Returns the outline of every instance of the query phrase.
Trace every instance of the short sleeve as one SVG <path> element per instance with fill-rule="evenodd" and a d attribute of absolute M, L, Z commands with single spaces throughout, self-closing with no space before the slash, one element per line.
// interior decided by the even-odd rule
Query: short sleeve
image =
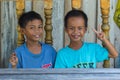
<path fill-rule="evenodd" d="M 66 68 L 64 58 L 64 54 L 63 56 L 62 51 L 59 51 L 57 54 L 55 65 L 54 69 L 55 68 Z"/>
<path fill-rule="evenodd" d="M 105 60 L 108 60 L 108 56 L 109 54 L 106 48 L 102 47 L 98 44 L 97 43 L 95 49 L 96 55 L 95 53 L 97 62 L 101 62 Z"/>

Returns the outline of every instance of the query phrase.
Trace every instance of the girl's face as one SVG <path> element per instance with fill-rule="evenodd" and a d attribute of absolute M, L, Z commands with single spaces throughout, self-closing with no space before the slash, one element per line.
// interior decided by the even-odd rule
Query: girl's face
<path fill-rule="evenodd" d="M 28 40 L 34 42 L 38 42 L 40 39 L 43 33 L 43 25 L 41 20 L 35 19 L 36 20 L 29 21 L 26 26 L 26 27 L 22 29 L 23 35 L 24 33 L 27 39 L 28 42 Z"/>
<path fill-rule="evenodd" d="M 85 23 L 83 18 L 79 17 L 70 17 L 67 22 L 67 26 L 66 31 L 69 37 L 71 42 L 77 42 L 82 41 L 82 37 L 83 38 L 86 31 Z"/>

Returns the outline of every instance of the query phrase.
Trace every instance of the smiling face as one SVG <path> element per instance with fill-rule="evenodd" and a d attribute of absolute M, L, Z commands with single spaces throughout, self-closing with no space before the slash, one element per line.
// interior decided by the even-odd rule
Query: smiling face
<path fill-rule="evenodd" d="M 86 31 L 85 22 L 83 18 L 81 17 L 71 17 L 67 20 L 67 24 L 66 31 L 69 37 L 71 42 L 78 42 L 82 41 L 83 38 Z"/>
<path fill-rule="evenodd" d="M 24 27 L 26 28 L 22 28 L 22 33 L 25 34 L 25 35 L 27 39 L 27 41 L 38 42 L 40 39 L 42 35 L 43 31 L 43 26 L 42 21 L 38 19 L 34 19 L 34 20 L 28 22 L 26 26 Z"/>

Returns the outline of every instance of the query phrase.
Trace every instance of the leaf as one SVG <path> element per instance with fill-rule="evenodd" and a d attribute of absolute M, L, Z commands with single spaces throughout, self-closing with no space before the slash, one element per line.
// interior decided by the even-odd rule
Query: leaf
<path fill-rule="evenodd" d="M 114 17 L 113 17 L 115 22 L 120 29 L 120 0 L 118 0 L 118 1 L 114 15 Z"/>

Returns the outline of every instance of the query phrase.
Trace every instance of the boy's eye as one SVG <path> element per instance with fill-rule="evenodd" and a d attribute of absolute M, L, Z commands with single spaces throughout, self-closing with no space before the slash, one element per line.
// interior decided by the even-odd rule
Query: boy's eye
<path fill-rule="evenodd" d="M 35 28 L 31 26 L 30 29 L 31 29 Z"/>
<path fill-rule="evenodd" d="M 39 28 L 43 28 L 43 26 L 41 25 L 39 26 L 37 27 Z"/>
<path fill-rule="evenodd" d="M 34 29 L 34 25 L 29 25 L 28 28 L 30 29 Z"/>

